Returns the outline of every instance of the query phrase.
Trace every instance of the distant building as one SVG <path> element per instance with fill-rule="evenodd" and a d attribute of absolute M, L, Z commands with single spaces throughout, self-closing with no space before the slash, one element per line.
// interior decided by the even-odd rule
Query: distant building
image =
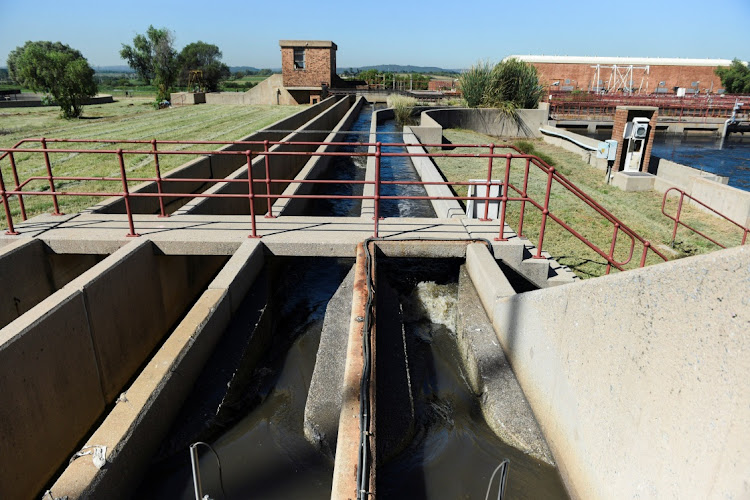
<path fill-rule="evenodd" d="M 318 102 L 325 97 L 327 90 L 338 78 L 336 74 L 336 44 L 331 41 L 307 40 L 280 40 L 282 59 L 282 72 L 283 86 L 299 104 L 314 103 Z"/>
<path fill-rule="evenodd" d="M 429 80 L 428 85 L 428 90 L 433 91 L 456 91 L 457 85 L 457 80 L 453 79 L 449 80 Z"/>
<path fill-rule="evenodd" d="M 515 58 L 533 64 L 539 73 L 540 82 L 550 91 L 571 91 L 575 90 L 590 91 L 653 94 L 675 94 L 677 88 L 685 88 L 685 94 L 707 93 L 720 93 L 724 91 L 720 79 L 715 73 L 715 68 L 730 65 L 732 61 L 724 59 L 639 58 L 621 57 L 595 57 L 512 55 L 507 58 Z"/>

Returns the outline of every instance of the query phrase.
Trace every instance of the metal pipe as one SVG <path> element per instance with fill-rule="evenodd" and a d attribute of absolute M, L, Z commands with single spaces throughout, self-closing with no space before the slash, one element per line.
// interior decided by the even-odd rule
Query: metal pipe
<path fill-rule="evenodd" d="M 203 500 L 203 495 L 202 488 L 199 465 L 199 459 L 197 447 L 197 444 L 191 444 L 189 450 L 190 452 L 193 481 L 194 488 L 195 500 Z"/>

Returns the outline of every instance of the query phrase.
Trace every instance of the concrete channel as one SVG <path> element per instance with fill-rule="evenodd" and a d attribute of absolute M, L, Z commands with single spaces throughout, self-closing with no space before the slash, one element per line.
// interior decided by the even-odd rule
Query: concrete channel
<path fill-rule="evenodd" d="M 363 202 L 360 217 L 304 217 L 305 205 L 275 199 L 274 218 L 258 223 L 263 239 L 247 239 L 247 208 L 222 200 L 172 200 L 173 217 L 137 216 L 141 238 L 127 239 L 118 200 L 109 200 L 87 214 L 60 217 L 42 216 L 19 226 L 22 237 L 0 236 L 0 360 L 5 370 L 0 385 L 0 441 L 8 451 L 0 459 L 0 498 L 194 498 L 187 445 L 206 440 L 226 459 L 227 489 L 235 495 L 281 498 L 304 493 L 307 498 L 355 499 L 359 488 L 365 496 L 425 498 L 484 494 L 495 466 L 506 457 L 511 461 L 509 491 L 513 498 L 620 498 L 624 496 L 682 496 L 698 490 L 703 497 L 750 495 L 747 483 L 736 480 L 750 467 L 745 450 L 750 443 L 741 423 L 750 419 L 744 381 L 750 376 L 746 290 L 750 280 L 750 250 L 741 248 L 579 283 L 555 261 L 530 259 L 534 246 L 506 229 L 507 242 L 494 242 L 495 225 L 462 217 L 459 206 L 435 201 L 433 218 L 390 218 L 382 221 L 382 239 L 371 240 L 373 205 Z M 269 137 L 277 137 L 293 123 L 300 129 L 285 140 L 340 140 L 366 102 L 329 99 L 269 128 Z M 290 179 L 326 178 L 330 163 L 321 157 L 296 156 L 274 160 L 274 176 Z M 242 178 L 244 168 L 207 157 L 193 161 L 173 175 Z M 203 454 L 204 493 L 221 498 L 213 457 Z M 419 160 L 413 165 L 422 180 L 438 179 L 439 173 L 430 162 Z M 715 472 L 713 480 L 697 486 L 692 475 L 702 464 Z M 275 193 L 306 193 L 306 183 L 275 186 Z M 373 113 L 370 142 L 390 110 Z M 235 184 L 193 187 L 195 192 L 228 192 Z M 418 152 L 417 131 L 405 127 L 403 138 Z M 370 404 L 369 419 L 361 419 L 362 387 Z M 139 213 L 156 214 L 155 200 L 147 198 Z M 324 281 L 326 293 L 305 297 Z M 288 457 L 273 458 L 279 441 Z M 252 167 L 265 172 L 264 159 Z M 246 451 L 263 445 L 262 455 Z M 375 174 L 368 158 L 367 178 Z M 255 479 L 253 469 L 270 479 Z"/>

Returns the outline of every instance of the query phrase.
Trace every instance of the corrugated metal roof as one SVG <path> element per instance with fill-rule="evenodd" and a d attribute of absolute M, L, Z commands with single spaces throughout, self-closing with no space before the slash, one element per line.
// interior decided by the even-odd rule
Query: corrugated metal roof
<path fill-rule="evenodd" d="M 512 55 L 503 59 L 515 58 L 526 62 L 535 63 L 559 63 L 601 65 L 615 65 L 656 66 L 660 65 L 691 66 L 729 66 L 732 61 L 727 59 L 701 59 L 679 58 L 647 58 L 625 57 L 550 56 L 544 55 Z"/>

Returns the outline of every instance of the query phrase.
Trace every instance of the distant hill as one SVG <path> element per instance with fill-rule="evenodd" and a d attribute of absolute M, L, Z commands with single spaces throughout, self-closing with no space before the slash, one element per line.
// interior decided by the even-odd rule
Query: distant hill
<path fill-rule="evenodd" d="M 126 65 L 114 65 L 112 66 L 94 66 L 92 67 L 96 73 L 134 73 L 133 69 Z"/>
<path fill-rule="evenodd" d="M 337 73 L 341 74 L 348 70 L 359 71 L 364 71 L 372 69 L 383 72 L 404 73 L 424 73 L 429 74 L 433 73 L 452 74 L 457 74 L 461 72 L 459 70 L 439 68 L 440 67 L 430 67 L 407 65 L 383 64 L 384 65 L 366 66 L 355 68 L 337 68 Z"/>

